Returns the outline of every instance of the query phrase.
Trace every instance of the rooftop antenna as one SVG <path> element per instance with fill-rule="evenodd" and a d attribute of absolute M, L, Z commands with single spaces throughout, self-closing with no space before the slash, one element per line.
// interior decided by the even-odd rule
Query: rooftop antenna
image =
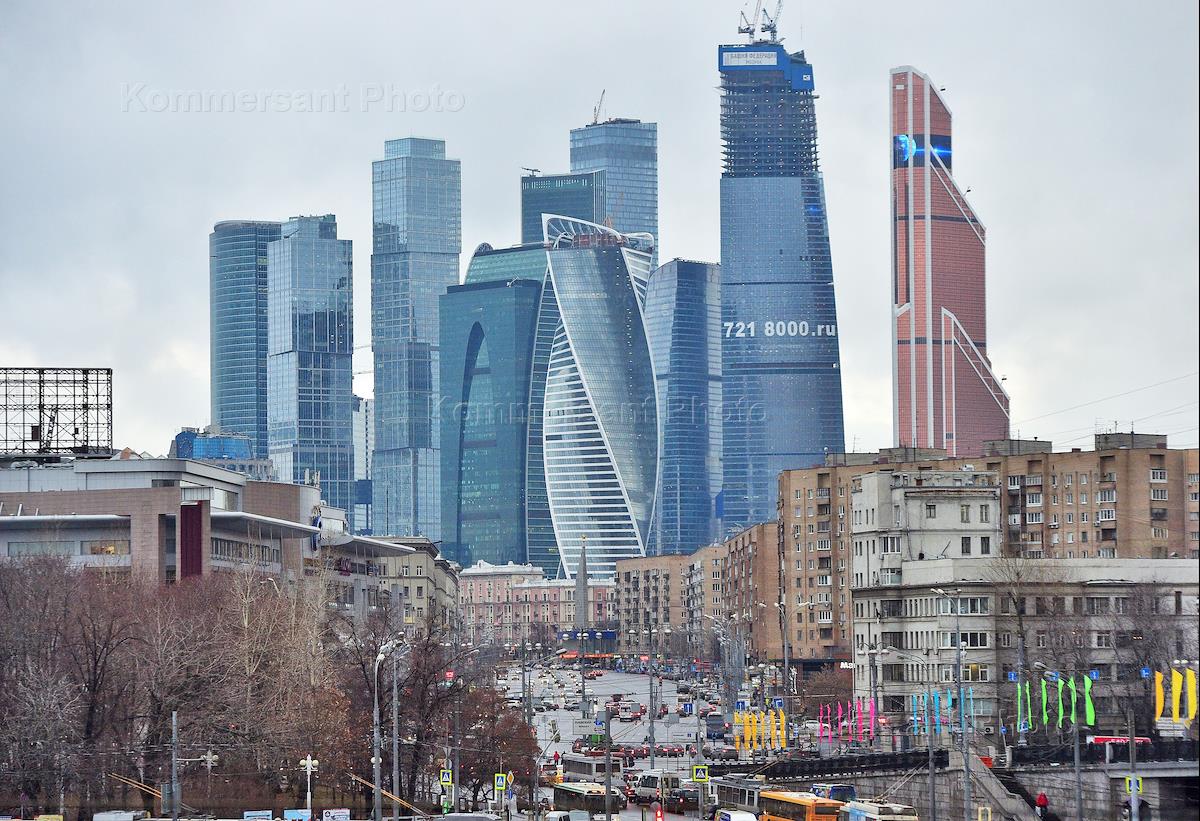
<path fill-rule="evenodd" d="M 529 172 L 530 176 L 538 176 L 541 172 L 541 170 L 537 168 L 521 167 L 521 170 L 524 171 Z"/>
<path fill-rule="evenodd" d="M 782 10 L 783 0 L 778 0 L 775 10 L 774 15 L 769 15 L 764 8 L 762 12 L 762 17 L 763 21 L 761 27 L 762 32 L 768 35 L 771 42 L 778 42 L 778 38 L 777 34 L 778 30 L 777 23 Z"/>
<path fill-rule="evenodd" d="M 602 91 L 598 101 L 593 111 L 593 116 L 592 125 L 597 125 L 600 119 L 602 107 L 604 100 L 606 89 L 602 89 Z"/>
<path fill-rule="evenodd" d="M 755 37 L 761 17 L 762 9 L 762 0 L 757 0 L 755 10 L 752 16 L 748 19 L 744 11 L 740 12 L 741 23 L 738 28 L 739 33 L 747 34 L 751 43 L 755 42 Z"/>

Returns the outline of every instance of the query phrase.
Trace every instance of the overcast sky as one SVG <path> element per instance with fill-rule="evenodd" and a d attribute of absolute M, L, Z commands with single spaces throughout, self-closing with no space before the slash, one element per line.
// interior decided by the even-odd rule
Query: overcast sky
<path fill-rule="evenodd" d="M 22 2 L 0 1 L 0 150 L 5 162 L 0 184 L 0 365 L 104 365 L 115 369 L 115 444 L 163 454 L 177 428 L 208 423 L 208 234 L 216 220 L 336 213 L 341 237 L 355 241 L 356 343 L 369 344 L 370 165 L 390 137 L 442 137 L 463 168 L 463 265 L 478 242 L 516 243 L 520 166 L 567 170 L 569 129 L 586 123 L 603 88 L 606 114 L 659 123 L 661 258 L 719 259 L 717 44 L 735 42 L 740 0 L 529 2 Z M 989 355 L 1012 395 L 1014 432 L 1086 447 L 1097 424 L 1172 433 L 1172 445 L 1197 443 L 1198 329 L 1197 5 L 1194 1 L 937 3 L 787 1 L 779 24 L 786 46 L 808 52 L 820 96 L 817 111 L 839 309 L 848 447 L 864 450 L 891 445 L 888 69 L 913 64 L 942 86 L 954 114 L 955 170 L 989 232 Z M 228 113 L 161 111 L 170 95 L 190 91 L 246 91 L 271 100 Z M 296 111 L 321 93 L 337 102 L 332 113 Z M 369 350 L 361 350 L 355 367 L 370 368 Z M 370 376 L 362 375 L 355 388 L 370 395 Z"/>

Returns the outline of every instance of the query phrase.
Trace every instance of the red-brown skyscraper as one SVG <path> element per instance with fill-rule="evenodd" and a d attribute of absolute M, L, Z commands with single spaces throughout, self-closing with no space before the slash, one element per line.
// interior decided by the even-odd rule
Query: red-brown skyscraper
<path fill-rule="evenodd" d="M 896 445 L 945 448 L 952 455 L 969 456 L 981 453 L 983 441 L 1009 437 L 1009 397 L 992 370 L 986 347 L 985 230 L 952 177 L 951 114 L 927 76 L 908 66 L 891 70 L 893 264 L 894 337 L 893 341 L 894 431 Z"/>

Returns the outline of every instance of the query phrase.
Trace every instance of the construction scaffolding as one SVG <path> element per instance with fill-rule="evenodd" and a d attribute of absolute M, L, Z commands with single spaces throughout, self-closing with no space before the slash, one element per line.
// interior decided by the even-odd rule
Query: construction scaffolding
<path fill-rule="evenodd" d="M 112 370 L 105 368 L 50 368 L 0 367 L 0 457 L 107 456 L 112 455 Z"/>

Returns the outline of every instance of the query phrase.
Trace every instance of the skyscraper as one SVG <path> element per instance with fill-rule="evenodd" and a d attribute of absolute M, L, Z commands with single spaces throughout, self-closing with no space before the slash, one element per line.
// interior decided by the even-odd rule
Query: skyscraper
<path fill-rule="evenodd" d="M 268 428 L 269 454 L 281 482 L 310 483 L 319 478 L 322 498 L 333 506 L 350 511 L 353 501 L 352 368 L 353 341 L 352 242 L 338 239 L 335 216 L 294 217 L 282 226 L 280 239 L 268 245 L 269 320 L 268 325 Z"/>
<path fill-rule="evenodd" d="M 534 332 L 547 255 L 540 244 L 495 250 L 485 244 L 475 251 L 462 286 L 452 286 L 441 298 L 441 380 L 443 419 L 441 425 L 442 554 L 466 567 L 482 560 L 493 564 L 526 563 L 526 531 L 525 476 L 528 397 Z"/>
<path fill-rule="evenodd" d="M 646 233 L 658 239 L 657 124 L 622 118 L 593 123 L 570 131 L 570 164 L 572 173 L 605 171 L 605 210 L 593 221 L 627 234 Z"/>
<path fill-rule="evenodd" d="M 538 316 L 537 338 L 552 338 L 544 386 L 542 445 L 548 502 L 564 577 L 575 577 L 581 547 L 586 536 L 590 571 L 597 577 L 613 576 L 617 559 L 644 555 L 651 525 L 657 475 L 658 431 L 654 378 L 643 315 L 654 238 L 644 234 L 625 235 L 593 223 L 546 214 L 543 222 L 549 269 Z"/>
<path fill-rule="evenodd" d="M 382 535 L 424 535 L 437 540 L 440 530 L 439 399 L 439 297 L 457 283 L 461 242 L 461 178 L 459 161 L 445 158 L 445 143 L 439 140 L 407 138 L 385 142 L 385 159 L 373 163 L 372 337 L 376 426 L 375 457 L 373 464 L 373 532 Z"/>
<path fill-rule="evenodd" d="M 268 451 L 267 420 L 267 327 L 268 318 L 267 245 L 280 237 L 280 223 L 261 221 L 224 221 L 216 224 L 210 236 L 210 377 L 211 423 L 220 429 L 250 437 L 252 454 L 255 459 L 266 459 Z"/>
<path fill-rule="evenodd" d="M 352 402 L 354 503 L 351 520 L 355 533 L 372 533 L 371 512 L 371 490 L 372 462 L 374 455 L 374 401 L 354 395 Z"/>
<path fill-rule="evenodd" d="M 650 550 L 652 554 L 689 553 L 700 546 L 711 544 L 718 536 L 714 507 L 721 485 L 721 359 L 720 270 L 718 265 L 675 259 L 654 270 L 648 283 L 645 312 L 649 343 L 654 364 L 661 435 L 658 490 Z"/>
<path fill-rule="evenodd" d="M 776 477 L 781 470 L 822 463 L 825 452 L 844 448 L 842 396 L 834 289 L 822 178 L 818 160 L 812 69 L 801 52 L 790 55 L 778 42 L 761 40 L 745 45 L 723 45 L 717 50 L 721 82 L 721 129 L 725 155 L 720 188 L 723 405 L 723 528 L 731 533 L 776 516 Z"/>
<path fill-rule="evenodd" d="M 1009 399 L 986 354 L 986 232 L 952 175 L 952 117 L 939 92 L 926 75 L 908 66 L 891 70 L 893 277 L 894 326 L 893 330 L 894 432 L 897 446 L 945 448 L 952 457 L 981 455 L 984 442 L 1009 437 Z"/>
<path fill-rule="evenodd" d="M 521 177 L 521 243 L 542 243 L 542 215 L 546 213 L 557 214 L 593 222 L 603 222 L 607 201 L 606 197 L 605 174 L 602 170 L 575 174 L 527 175 Z"/>

